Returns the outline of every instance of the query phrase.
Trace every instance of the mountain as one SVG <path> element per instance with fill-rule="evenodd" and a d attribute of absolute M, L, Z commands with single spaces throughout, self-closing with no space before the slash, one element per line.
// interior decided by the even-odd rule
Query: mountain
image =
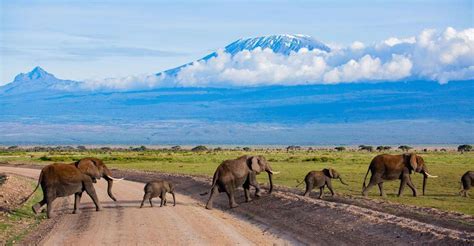
<path fill-rule="evenodd" d="M 54 75 L 47 72 L 43 69 L 38 66 L 28 73 L 22 73 L 16 76 L 12 82 L 1 87 L 0 88 L 0 93 L 16 94 L 35 93 L 41 93 L 59 91 L 75 91 L 80 89 L 80 82 L 75 81 L 58 79 Z"/>
<path fill-rule="evenodd" d="M 232 55 L 232 56 L 242 51 L 247 50 L 251 51 L 257 48 L 266 49 L 271 49 L 275 53 L 286 55 L 288 55 L 292 52 L 298 52 L 300 49 L 305 48 L 309 50 L 317 49 L 326 52 L 330 52 L 331 48 L 321 42 L 316 40 L 310 36 L 298 34 L 292 35 L 285 34 L 281 35 L 272 35 L 249 38 L 243 38 L 235 41 L 224 47 L 224 51 Z M 190 62 L 181 66 L 164 71 L 163 73 L 169 76 L 175 76 L 181 68 L 191 64 Z M 212 54 L 207 55 L 197 61 L 205 61 L 217 56 L 217 52 L 210 53 Z M 161 75 L 161 72 L 156 75 Z"/>

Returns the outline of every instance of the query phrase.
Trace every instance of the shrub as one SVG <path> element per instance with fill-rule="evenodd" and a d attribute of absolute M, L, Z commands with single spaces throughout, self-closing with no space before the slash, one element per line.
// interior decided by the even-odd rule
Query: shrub
<path fill-rule="evenodd" d="M 199 152 L 200 151 L 207 151 L 208 149 L 206 146 L 200 145 L 198 146 L 197 146 L 191 149 L 191 151 Z"/>
<path fill-rule="evenodd" d="M 359 149 L 362 150 L 367 150 L 368 152 L 372 152 L 373 150 L 373 146 L 361 145 L 359 145 Z"/>
<path fill-rule="evenodd" d="M 458 149 L 458 151 L 462 153 L 463 152 L 467 152 L 472 151 L 472 148 L 474 148 L 470 145 L 466 144 L 462 145 L 459 145 L 457 149 Z"/>
<path fill-rule="evenodd" d="M 333 148 L 338 151 L 342 151 L 346 150 L 346 148 L 342 146 L 338 146 L 338 147 Z"/>
<path fill-rule="evenodd" d="M 402 145 L 397 148 L 405 152 L 410 151 L 408 150 L 412 149 L 414 148 L 406 145 Z"/>

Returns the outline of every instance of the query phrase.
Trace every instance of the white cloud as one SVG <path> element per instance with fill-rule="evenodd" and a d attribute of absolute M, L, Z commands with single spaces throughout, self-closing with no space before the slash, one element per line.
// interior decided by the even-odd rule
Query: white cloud
<path fill-rule="evenodd" d="M 154 88 L 160 86 L 165 77 L 165 75 L 158 76 L 154 75 L 139 75 L 137 76 L 131 76 L 116 78 L 94 79 L 85 80 L 82 84 L 82 89 L 93 90 L 102 90 L 106 89 L 117 90 L 143 89 L 147 89 Z"/>
<path fill-rule="evenodd" d="M 319 84 L 349 82 L 388 81 L 423 79 L 436 80 L 442 83 L 452 80 L 459 80 L 474 79 L 472 68 L 474 64 L 474 29 L 469 29 L 458 31 L 452 28 L 448 28 L 442 32 L 431 29 L 424 30 L 417 37 L 399 38 L 392 37 L 379 43 L 369 46 L 357 41 L 353 42 L 349 47 L 334 49 L 329 53 L 317 50 L 310 51 L 304 49 L 286 56 L 274 53 L 270 50 L 256 49 L 252 51 L 243 51 L 232 57 L 221 50 L 217 56 L 208 61 L 202 61 L 196 62 L 182 69 L 177 75 L 177 84 L 184 86 L 208 86 L 213 85 L 220 86 L 233 85 L 248 86 L 281 84 L 285 85 L 302 84 Z"/>
<path fill-rule="evenodd" d="M 364 43 L 363 43 L 359 41 L 356 41 L 352 43 L 350 47 L 353 50 L 360 50 L 365 48 L 365 47 Z"/>
<path fill-rule="evenodd" d="M 371 82 L 384 81 L 415 80 L 419 79 L 434 80 L 444 83 L 455 80 L 463 80 L 474 79 L 474 28 L 458 31 L 453 28 L 448 28 L 441 32 L 431 29 L 423 30 L 417 37 L 400 38 L 392 37 L 378 43 L 369 45 L 356 41 L 347 47 L 341 47 L 333 48 L 330 52 L 302 49 L 287 56 L 273 52 L 269 49 L 256 49 L 251 51 L 245 50 L 232 56 L 222 50 L 217 51 L 217 56 L 206 61 L 200 60 L 184 67 L 173 77 L 161 77 L 147 76 L 89 81 L 88 88 L 112 88 L 117 89 L 140 88 L 148 88 L 173 85 L 182 86 L 216 86 L 220 87 L 231 86 L 318 84 L 349 82 Z"/>

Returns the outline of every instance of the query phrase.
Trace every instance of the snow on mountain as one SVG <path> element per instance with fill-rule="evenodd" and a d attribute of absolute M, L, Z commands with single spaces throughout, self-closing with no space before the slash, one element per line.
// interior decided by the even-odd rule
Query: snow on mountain
<path fill-rule="evenodd" d="M 286 35 L 274 35 L 251 38 L 240 39 L 232 43 L 225 47 L 225 51 L 230 54 L 234 55 L 239 52 L 245 50 L 252 50 L 258 48 L 264 49 L 268 48 L 272 50 L 273 52 L 288 55 L 292 52 L 298 52 L 300 49 L 305 48 L 309 50 L 317 49 L 328 52 L 330 51 L 330 48 L 324 44 L 316 40 L 309 36 L 297 34 L 297 35 Z"/>
<path fill-rule="evenodd" d="M 272 35 L 249 38 L 242 38 L 231 43 L 224 48 L 224 52 L 231 54 L 232 56 L 242 51 L 247 50 L 251 51 L 257 48 L 266 49 L 271 49 L 275 53 L 286 55 L 288 55 L 292 52 L 297 52 L 303 48 L 310 50 L 318 49 L 325 52 L 329 52 L 332 50 L 328 46 L 321 42 L 316 40 L 310 36 L 299 34 L 290 35 L 288 34 L 283 34 L 281 35 Z M 192 63 L 188 63 L 178 67 L 164 71 L 163 73 L 169 76 L 175 76 L 180 69 Z M 205 61 L 217 56 L 217 52 L 210 53 L 197 61 L 205 60 Z M 161 72 L 156 75 L 161 75 Z"/>
<path fill-rule="evenodd" d="M 38 66 L 28 73 L 22 73 L 16 76 L 12 82 L 0 87 L 0 93 L 16 94 L 20 94 L 34 92 L 62 91 L 71 91 L 80 89 L 79 84 L 81 83 L 76 81 L 58 79 L 54 75 L 47 72 L 43 69 Z"/>

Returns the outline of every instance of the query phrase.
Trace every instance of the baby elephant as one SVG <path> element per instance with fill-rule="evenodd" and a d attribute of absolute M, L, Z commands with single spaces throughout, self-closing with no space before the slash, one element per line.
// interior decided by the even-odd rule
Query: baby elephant
<path fill-rule="evenodd" d="M 153 207 L 152 200 L 152 198 L 159 197 L 161 198 L 161 202 L 160 207 L 161 207 L 167 203 L 166 197 L 166 193 L 168 192 L 172 194 L 173 198 L 173 206 L 177 205 L 176 204 L 174 190 L 174 188 L 172 184 L 166 181 L 159 180 L 155 180 L 157 181 L 148 182 L 144 188 L 144 192 L 145 192 L 140 208 L 142 208 L 144 204 L 145 200 L 149 200 L 151 207 Z"/>
<path fill-rule="evenodd" d="M 341 178 L 339 174 L 336 170 L 330 168 L 328 169 L 324 169 L 320 171 L 311 171 L 305 176 L 306 190 L 303 196 L 308 196 L 311 191 L 314 187 L 318 187 L 320 190 L 319 198 L 320 200 L 323 194 L 324 186 L 327 186 L 333 197 L 334 193 L 331 182 L 331 179 L 338 179 L 340 180 L 342 184 L 347 185 Z M 297 186 L 297 187 L 303 183 L 304 182 L 300 182 Z"/>
<path fill-rule="evenodd" d="M 463 189 L 460 192 L 461 195 L 465 197 L 468 197 L 468 191 L 474 184 L 474 171 L 468 171 L 462 176 L 461 180 L 462 186 Z"/>

